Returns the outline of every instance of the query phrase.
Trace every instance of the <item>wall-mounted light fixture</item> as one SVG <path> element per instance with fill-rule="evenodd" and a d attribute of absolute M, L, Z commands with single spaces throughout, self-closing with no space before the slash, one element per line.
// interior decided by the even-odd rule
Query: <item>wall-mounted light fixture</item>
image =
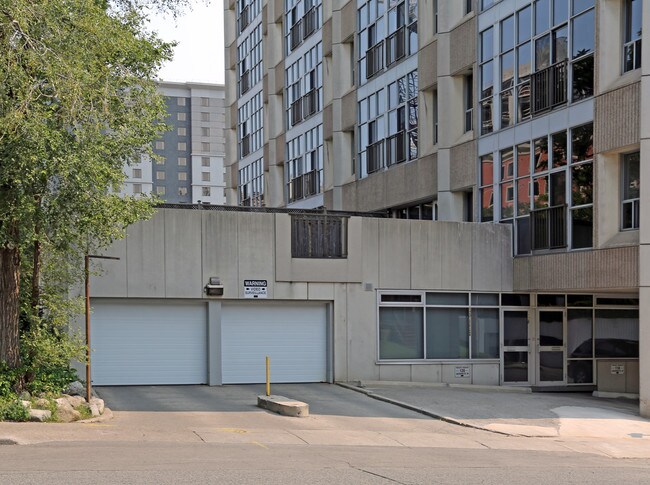
<path fill-rule="evenodd" d="M 204 287 L 204 291 L 207 296 L 223 296 L 224 288 L 220 281 L 220 277 L 210 277 L 208 284 Z"/>

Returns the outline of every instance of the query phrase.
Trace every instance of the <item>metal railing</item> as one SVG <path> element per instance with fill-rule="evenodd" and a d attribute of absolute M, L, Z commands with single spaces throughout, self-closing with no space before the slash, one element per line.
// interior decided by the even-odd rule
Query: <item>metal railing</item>
<path fill-rule="evenodd" d="M 567 247 L 567 242 L 566 205 L 557 206 L 533 210 L 530 212 L 531 222 L 531 234 L 532 250 L 556 249 Z"/>
<path fill-rule="evenodd" d="M 405 131 L 401 131 L 387 138 L 386 142 L 387 146 L 386 153 L 388 166 L 395 164 L 404 162 L 406 159 L 406 142 L 405 144 L 406 135 Z"/>
<path fill-rule="evenodd" d="M 366 157 L 367 173 L 372 173 L 384 167 L 384 156 L 383 150 L 384 140 L 381 140 L 368 146 L 366 152 Z"/>
<path fill-rule="evenodd" d="M 250 88 L 250 70 L 247 70 L 241 74 L 240 79 L 240 95 L 242 95 L 247 92 Z"/>
<path fill-rule="evenodd" d="M 403 26 L 386 38 L 386 66 L 389 66 L 405 56 L 406 54 L 405 34 L 406 28 Z"/>
<path fill-rule="evenodd" d="M 291 111 L 291 125 L 295 125 L 300 122 L 303 118 L 303 98 L 300 98 L 292 103 L 290 111 Z"/>
<path fill-rule="evenodd" d="M 241 143 L 241 156 L 243 157 L 247 156 L 250 152 L 250 135 L 247 135 L 242 138 Z"/>
<path fill-rule="evenodd" d="M 317 111 L 318 107 L 318 103 L 317 90 L 313 89 L 305 94 L 302 98 L 303 107 L 302 108 L 302 115 L 303 119 L 313 114 Z"/>
<path fill-rule="evenodd" d="M 564 60 L 549 67 L 531 74 L 531 92 L 532 98 L 531 109 L 533 115 L 549 110 L 556 106 L 567 103 L 568 65 L 568 61 Z"/>
<path fill-rule="evenodd" d="M 316 31 L 317 23 L 317 11 L 315 7 L 310 8 L 304 15 L 302 20 L 303 26 L 303 40 L 306 39 Z"/>
<path fill-rule="evenodd" d="M 383 53 L 384 41 L 382 40 L 367 50 L 366 55 L 366 77 L 370 78 L 376 74 L 383 69 Z"/>
<path fill-rule="evenodd" d="M 302 41 L 302 29 L 301 31 L 302 23 L 302 19 L 294 24 L 290 30 L 290 47 L 293 51 Z"/>
<path fill-rule="evenodd" d="M 245 29 L 250 23 L 249 6 L 247 5 L 241 12 L 238 22 L 239 33 L 243 32 Z"/>

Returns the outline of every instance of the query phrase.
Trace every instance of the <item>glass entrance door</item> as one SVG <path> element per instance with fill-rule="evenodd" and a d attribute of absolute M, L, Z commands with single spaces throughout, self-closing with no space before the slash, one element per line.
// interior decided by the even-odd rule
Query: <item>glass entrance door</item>
<path fill-rule="evenodd" d="M 564 384 L 566 381 L 565 363 L 566 359 L 565 355 L 566 351 L 566 315 L 565 310 L 539 310 L 537 321 L 537 343 L 538 351 L 536 379 L 538 385 Z"/>
<path fill-rule="evenodd" d="M 529 310 L 502 310 L 502 316 L 501 320 L 502 324 L 501 367 L 501 380 L 503 384 L 529 384 L 530 380 L 530 353 Z"/>

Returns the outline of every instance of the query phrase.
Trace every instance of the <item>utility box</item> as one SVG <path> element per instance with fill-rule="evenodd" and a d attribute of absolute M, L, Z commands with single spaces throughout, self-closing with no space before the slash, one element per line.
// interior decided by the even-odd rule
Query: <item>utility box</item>
<path fill-rule="evenodd" d="M 597 359 L 597 391 L 604 392 L 634 394 L 639 394 L 639 364 L 638 360 L 604 359 Z"/>

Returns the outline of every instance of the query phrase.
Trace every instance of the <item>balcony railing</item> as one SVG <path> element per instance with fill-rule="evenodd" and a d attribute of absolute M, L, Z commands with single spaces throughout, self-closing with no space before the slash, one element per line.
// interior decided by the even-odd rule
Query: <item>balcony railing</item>
<path fill-rule="evenodd" d="M 303 98 L 299 98 L 291 104 L 291 124 L 294 125 L 298 124 L 303 118 Z"/>
<path fill-rule="evenodd" d="M 250 23 L 249 6 L 247 5 L 241 12 L 239 19 L 239 31 L 240 33 L 244 31 L 245 29 L 249 24 Z"/>
<path fill-rule="evenodd" d="M 366 55 L 366 77 L 370 78 L 376 74 L 383 69 L 383 53 L 384 41 L 382 40 L 367 50 Z"/>
<path fill-rule="evenodd" d="M 293 51 L 302 41 L 302 32 L 301 27 L 302 23 L 302 19 L 294 24 L 290 30 L 290 47 Z"/>
<path fill-rule="evenodd" d="M 406 31 L 404 25 L 386 39 L 386 66 L 389 66 L 404 57 L 406 54 L 405 31 Z"/>
<path fill-rule="evenodd" d="M 316 169 L 293 178 L 289 183 L 289 202 L 293 202 L 320 193 L 320 172 Z"/>
<path fill-rule="evenodd" d="M 387 138 L 387 165 L 389 166 L 395 164 L 404 162 L 406 159 L 406 135 L 405 131 L 401 131 Z"/>
<path fill-rule="evenodd" d="M 556 106 L 567 103 L 567 88 L 568 80 L 567 76 L 568 72 L 567 66 L 568 62 L 565 60 L 532 74 L 531 78 L 532 110 L 533 115 L 549 110 Z"/>
<path fill-rule="evenodd" d="M 308 117 L 315 113 L 318 109 L 318 93 L 316 89 L 311 90 L 302 97 L 303 108 L 302 106 L 303 114 L 303 119 Z"/>
<path fill-rule="evenodd" d="M 250 152 L 250 135 L 247 135 L 242 138 L 241 143 L 241 156 L 243 157 L 247 156 Z"/>
<path fill-rule="evenodd" d="M 302 20 L 303 26 L 303 40 L 306 39 L 316 31 L 317 23 L 317 8 L 313 7 L 306 12 Z"/>
<path fill-rule="evenodd" d="M 383 153 L 384 140 L 381 140 L 368 146 L 366 151 L 367 163 L 367 172 L 372 173 L 384 167 L 384 151 Z"/>
<path fill-rule="evenodd" d="M 566 205 L 561 205 L 540 209 L 535 209 L 530 212 L 531 220 L 531 237 L 533 250 L 545 250 L 563 248 L 567 247 L 566 212 Z"/>
<path fill-rule="evenodd" d="M 242 95 L 247 92 L 250 88 L 250 70 L 247 70 L 241 74 L 240 79 L 240 95 Z"/>

